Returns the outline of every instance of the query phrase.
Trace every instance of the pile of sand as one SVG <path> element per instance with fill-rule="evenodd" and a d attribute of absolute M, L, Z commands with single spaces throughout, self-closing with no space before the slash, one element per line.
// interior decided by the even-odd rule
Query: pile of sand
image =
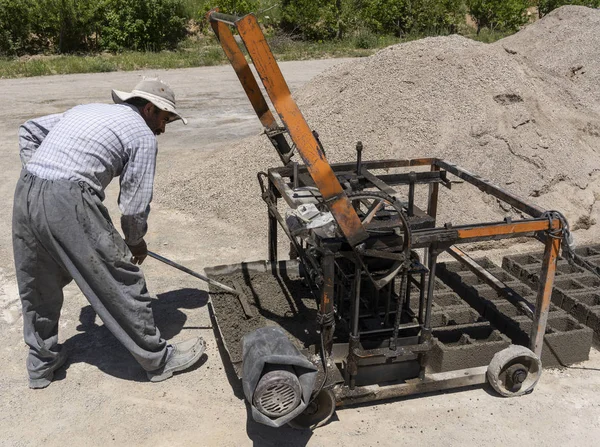
<path fill-rule="evenodd" d="M 309 124 L 319 132 L 330 162 L 353 160 L 355 143 L 360 140 L 365 144 L 363 159 L 437 157 L 451 161 L 544 208 L 562 210 L 575 228 L 587 228 L 596 219 L 600 224 L 600 206 L 594 204 L 600 193 L 600 10 L 569 6 L 557 10 L 513 36 L 492 44 L 483 44 L 458 36 L 429 38 L 389 47 L 370 57 L 334 67 L 302 88 L 295 97 Z M 260 198 L 255 172 L 281 164 L 265 135 L 244 140 L 228 150 L 211 154 L 203 164 L 163 180 L 166 194 L 159 198 L 170 206 L 198 216 L 212 214 L 262 237 L 265 232 L 265 208 Z M 442 195 L 441 220 L 455 224 L 501 218 L 509 212 L 468 185 L 458 185 L 451 193 Z M 583 234 L 584 239 L 592 238 L 597 225 Z"/>

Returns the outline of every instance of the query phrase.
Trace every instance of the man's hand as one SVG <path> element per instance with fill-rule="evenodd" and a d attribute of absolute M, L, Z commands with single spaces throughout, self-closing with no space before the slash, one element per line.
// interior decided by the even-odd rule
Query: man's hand
<path fill-rule="evenodd" d="M 141 242 L 135 245 L 128 245 L 129 248 L 132 254 L 131 263 L 141 265 L 147 256 L 148 255 L 148 251 L 146 243 L 142 238 Z"/>

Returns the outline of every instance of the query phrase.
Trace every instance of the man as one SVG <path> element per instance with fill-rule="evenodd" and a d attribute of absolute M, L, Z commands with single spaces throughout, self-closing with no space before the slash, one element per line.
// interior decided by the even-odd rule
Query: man
<path fill-rule="evenodd" d="M 148 254 L 144 239 L 152 195 L 157 149 L 157 136 L 165 131 L 166 124 L 179 119 L 187 123 L 176 109 L 173 90 L 159 79 L 144 79 L 130 93 L 112 90 L 113 104 L 91 104 L 77 106 L 62 114 L 51 115 L 28 121 L 19 129 L 20 153 L 23 169 L 15 191 L 13 217 L 13 246 L 18 285 L 23 309 L 24 337 L 29 349 L 27 364 L 30 388 L 44 388 L 51 383 L 55 371 L 65 363 L 68 354 L 58 342 L 58 322 L 63 301 L 63 287 L 74 280 L 104 323 L 147 372 L 150 381 L 159 381 L 169 378 L 175 372 L 187 369 L 199 360 L 205 349 L 204 340 L 196 338 L 172 345 L 163 340 L 155 325 L 143 274 L 139 267 Z M 105 188 L 116 175 L 120 178 L 119 206 L 124 239 L 118 234 L 103 203 Z"/>

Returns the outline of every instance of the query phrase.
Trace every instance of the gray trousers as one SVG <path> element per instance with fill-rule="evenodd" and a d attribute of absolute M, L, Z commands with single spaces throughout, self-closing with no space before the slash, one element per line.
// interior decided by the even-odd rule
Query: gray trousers
<path fill-rule="evenodd" d="M 167 350 L 166 344 L 155 325 L 144 277 L 140 268 L 130 262 L 131 254 L 123 239 L 114 227 L 107 211 L 99 198 L 84 182 L 52 181 L 41 179 L 23 170 L 16 186 L 13 214 L 13 244 L 16 273 L 23 310 L 24 338 L 29 348 L 27 368 L 31 379 L 43 378 L 58 357 L 58 323 L 63 300 L 63 287 L 74 280 L 106 326 L 129 351 L 145 370 L 154 370 L 163 365 Z"/>

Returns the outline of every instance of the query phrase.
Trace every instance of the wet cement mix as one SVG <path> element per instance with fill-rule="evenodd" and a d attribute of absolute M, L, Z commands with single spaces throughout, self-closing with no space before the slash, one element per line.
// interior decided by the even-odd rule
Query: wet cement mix
<path fill-rule="evenodd" d="M 255 316 L 246 318 L 238 297 L 211 286 L 210 291 L 212 305 L 217 318 L 220 331 L 233 364 L 242 361 L 242 351 L 241 340 L 243 336 L 261 327 L 279 324 L 299 350 L 319 342 L 319 336 L 316 331 L 317 304 L 308 286 L 304 284 L 301 278 L 292 274 L 281 273 L 273 274 L 271 272 L 263 273 L 240 272 L 234 274 L 215 276 L 213 279 L 233 287 L 240 285 Z"/>

